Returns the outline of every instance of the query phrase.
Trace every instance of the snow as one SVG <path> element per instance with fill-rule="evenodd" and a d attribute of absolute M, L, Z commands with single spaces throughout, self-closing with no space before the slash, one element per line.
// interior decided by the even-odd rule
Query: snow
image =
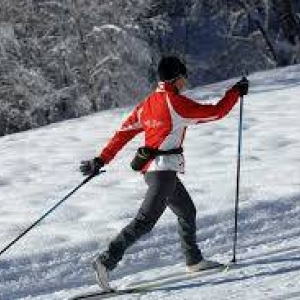
<path fill-rule="evenodd" d="M 123 30 L 122 28 L 116 25 L 112 24 L 104 24 L 106 25 L 98 26 L 94 26 L 93 31 L 96 32 L 102 32 L 104 30 L 108 30 L 106 29 L 113 30 L 114 30 L 118 32 L 122 32 Z"/>
<path fill-rule="evenodd" d="M 144 295 L 121 296 L 117 299 L 300 299 L 300 217 L 299 101 L 300 87 L 300 65 L 250 75 L 251 85 L 249 95 L 245 97 L 242 153 L 239 228 L 237 255 L 238 262 L 241 266 L 226 273 L 219 273 L 175 283 Z M 142 176 L 130 170 L 129 164 L 135 150 L 141 142 L 140 137 L 129 143 L 125 148 L 107 168 L 107 172 L 96 178 L 81 189 L 38 226 L 0 257 L 0 299 L 7 300 L 17 299 L 40 300 L 66 299 L 80 292 L 97 287 L 90 264 L 94 256 L 106 247 L 109 240 L 134 217 L 146 188 Z M 131 108 L 127 108 L 98 113 L 90 116 L 54 124 L 38 129 L 6 136 L 0 139 L 1 168 L 0 173 L 0 244 L 2 248 L 83 180 L 78 170 L 80 160 L 94 157 L 117 128 Z M 239 109 L 237 105 L 229 116 L 219 121 L 192 127 L 188 130 L 185 148 L 188 171 L 181 178 L 190 192 L 197 207 L 197 236 L 200 247 L 206 257 L 226 262 L 232 258 L 233 218 L 235 187 L 238 117 Z M 124 286 L 138 281 L 147 280 L 185 269 L 178 238 L 176 219 L 168 210 L 152 232 L 130 248 L 117 269 L 112 272 L 112 284 Z M 195 98 L 215 102 L 236 79 L 190 90 L 186 93 Z"/>

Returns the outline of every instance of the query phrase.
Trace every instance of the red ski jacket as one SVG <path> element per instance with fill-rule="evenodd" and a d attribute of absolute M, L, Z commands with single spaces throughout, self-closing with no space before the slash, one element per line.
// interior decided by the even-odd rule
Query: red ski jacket
<path fill-rule="evenodd" d="M 139 133 L 144 132 L 145 136 L 145 146 L 161 150 L 168 150 L 177 148 L 182 146 L 184 139 L 187 126 L 194 124 L 202 123 L 217 120 L 227 115 L 238 100 L 239 96 L 238 90 L 234 88 L 227 91 L 225 95 L 216 105 L 200 104 L 178 93 L 171 83 L 164 82 L 160 82 L 156 90 L 152 93 L 143 101 L 139 104 L 136 107 L 122 125 L 120 129 L 114 135 L 103 150 L 100 155 L 103 160 L 106 164 L 110 162 L 126 143 L 135 137 Z M 184 173 L 184 158 L 183 154 L 171 154 L 173 155 L 158 156 L 146 165 L 142 172 L 165 170 L 172 170 Z"/>

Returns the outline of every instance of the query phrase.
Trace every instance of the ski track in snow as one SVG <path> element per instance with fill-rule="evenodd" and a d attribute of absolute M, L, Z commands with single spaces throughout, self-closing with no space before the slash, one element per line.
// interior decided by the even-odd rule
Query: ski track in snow
<path fill-rule="evenodd" d="M 300 299 L 300 223 L 299 122 L 300 65 L 289 68 L 257 73 L 251 76 L 251 87 L 249 96 L 245 97 L 242 168 L 238 247 L 238 262 L 243 267 L 230 270 L 227 274 L 221 273 L 174 283 L 144 295 L 121 296 L 117 299 L 270 299 Z M 132 154 L 139 144 L 140 138 L 127 145 L 125 149 L 107 169 L 107 173 L 98 177 L 77 193 L 41 224 L 0 258 L 0 300 L 25 299 L 29 300 L 64 299 L 87 289 L 96 288 L 90 262 L 100 249 L 104 249 L 109 240 L 113 236 L 134 217 L 145 190 L 142 178 L 129 170 L 128 166 Z M 39 129 L 7 136 L 0 139 L 1 172 L 0 177 L 0 246 L 4 246 L 79 183 L 82 179 L 77 170 L 79 160 L 95 156 L 96 151 L 118 127 L 129 109 L 118 109 L 78 119 L 55 124 Z M 181 177 L 193 197 L 198 210 L 197 221 L 197 238 L 204 255 L 225 262 L 231 259 L 232 249 L 238 107 L 225 120 L 190 128 L 187 134 L 186 148 L 187 174 Z M 143 238 L 128 251 L 117 269 L 112 274 L 113 284 L 125 286 L 136 281 L 154 279 L 159 275 L 166 275 L 184 267 L 177 231 L 176 219 L 168 210 L 152 232 Z M 192 97 L 214 102 L 234 80 L 188 91 Z"/>
<path fill-rule="evenodd" d="M 294 240 L 300 233 L 300 198 L 292 198 L 290 199 L 279 199 L 271 205 L 267 202 L 262 202 L 248 208 L 243 208 L 240 218 L 239 228 L 240 232 L 249 233 L 239 236 L 238 256 L 241 264 L 245 267 L 237 271 L 233 269 L 225 276 L 215 276 L 212 283 L 209 276 L 200 282 L 194 279 L 187 283 L 179 283 L 181 288 L 194 288 L 206 285 L 222 284 L 262 277 L 270 277 L 282 274 L 297 274 L 299 280 L 300 262 L 300 241 Z M 55 292 L 60 289 L 67 290 L 94 284 L 89 264 L 91 253 L 97 251 L 97 243 L 91 243 L 80 247 L 75 247 L 37 254 L 32 257 L 22 257 L 11 260 L 2 260 L 0 264 L 1 274 L 1 282 L 5 283 L 1 288 L 1 299 L 15 299 L 24 298 L 34 291 L 36 295 Z M 160 225 L 147 237 L 143 239 L 135 246 L 131 248 L 113 276 L 117 283 L 121 284 L 139 280 L 141 274 L 132 275 L 132 268 L 137 272 L 160 266 L 170 266 L 179 261 L 183 261 L 176 231 L 176 224 L 166 226 Z M 232 244 L 232 213 L 224 213 L 218 216 L 214 215 L 198 218 L 198 240 L 204 251 L 208 255 L 225 262 L 230 259 Z M 179 289 L 177 285 L 168 288 L 169 292 Z M 151 279 L 151 275 L 145 271 L 144 277 Z M 11 298 L 11 290 L 14 290 L 14 296 Z M 137 256 L 140 262 L 136 263 Z M 62 299 L 58 295 L 57 299 Z"/>

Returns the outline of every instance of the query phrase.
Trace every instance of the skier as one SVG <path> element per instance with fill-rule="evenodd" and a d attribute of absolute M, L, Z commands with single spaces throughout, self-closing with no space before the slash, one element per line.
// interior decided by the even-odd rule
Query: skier
<path fill-rule="evenodd" d="M 128 142 L 141 132 L 145 133 L 145 146 L 138 149 L 136 155 L 131 164 L 133 169 L 139 171 L 143 174 L 148 187 L 145 197 L 136 216 L 109 244 L 107 250 L 99 254 L 93 263 L 100 286 L 105 290 L 110 290 L 108 275 L 109 271 L 113 270 L 122 258 L 127 248 L 134 244 L 141 236 L 151 231 L 154 226 L 167 207 L 172 210 L 178 219 L 182 249 L 185 255 L 187 272 L 195 272 L 206 269 L 217 267 L 219 263 L 204 259 L 196 242 L 196 208 L 189 194 L 176 173 L 184 173 L 184 159 L 182 146 L 187 126 L 217 120 L 227 115 L 238 100 L 240 96 L 246 95 L 248 91 L 248 80 L 244 78 L 235 84 L 216 105 L 208 105 L 200 104 L 180 94 L 186 85 L 187 75 L 187 69 L 180 59 L 174 56 L 168 56 L 161 59 L 158 66 L 158 75 L 160 80 L 156 89 L 143 101 L 136 107 L 101 152 L 99 156 L 93 159 L 81 162 L 80 170 L 85 175 L 92 175 L 97 173 L 104 165 L 109 163 L 122 148 Z"/>

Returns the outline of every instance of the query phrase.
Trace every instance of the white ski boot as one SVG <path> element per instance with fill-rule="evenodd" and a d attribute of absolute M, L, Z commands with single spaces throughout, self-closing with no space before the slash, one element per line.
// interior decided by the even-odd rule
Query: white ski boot
<path fill-rule="evenodd" d="M 199 263 L 192 265 L 188 265 L 186 268 L 187 272 L 189 273 L 198 272 L 210 269 L 219 268 L 223 266 L 223 265 L 215 261 L 213 261 L 202 259 Z"/>
<path fill-rule="evenodd" d="M 109 278 L 108 274 L 108 270 L 104 264 L 101 261 L 99 257 L 97 257 L 93 263 L 92 265 L 96 273 L 96 278 L 97 276 L 98 283 L 103 290 L 106 291 L 111 291 L 112 289 L 109 284 L 108 280 Z"/>

